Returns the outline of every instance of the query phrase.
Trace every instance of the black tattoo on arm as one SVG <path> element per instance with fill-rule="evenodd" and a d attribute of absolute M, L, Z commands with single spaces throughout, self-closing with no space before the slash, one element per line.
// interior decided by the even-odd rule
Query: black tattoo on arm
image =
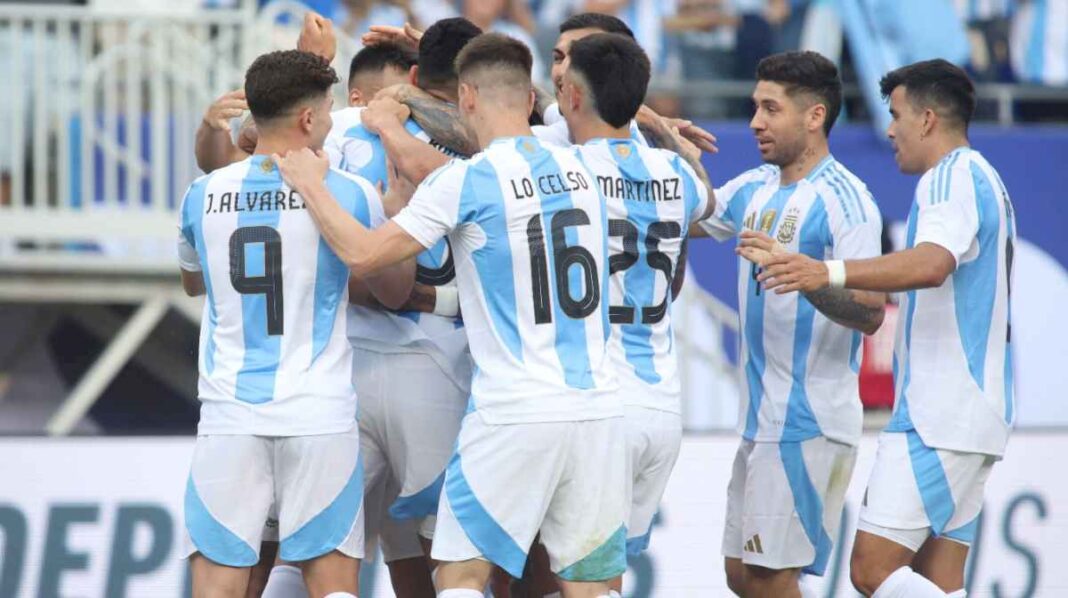
<path fill-rule="evenodd" d="M 646 122 L 639 122 L 639 128 L 643 134 L 652 146 L 671 151 L 677 154 L 691 166 L 703 184 L 711 191 L 712 187 L 707 173 L 698 157 L 693 156 L 683 148 L 676 136 L 661 123 L 653 124 Z"/>
<path fill-rule="evenodd" d="M 841 325 L 872 335 L 882 323 L 884 315 L 884 309 L 882 305 L 876 307 L 857 300 L 856 291 L 848 289 L 824 288 L 817 291 L 804 293 L 805 298 L 822 313 L 830 319 Z"/>
<path fill-rule="evenodd" d="M 416 122 L 432 139 L 451 150 L 465 156 L 471 156 L 481 151 L 474 134 L 470 132 L 460 119 L 457 108 L 430 95 L 412 95 L 403 99 L 404 103 L 411 111 L 411 116 Z"/>
<path fill-rule="evenodd" d="M 416 283 L 413 287 L 410 295 L 407 301 L 402 307 L 402 311 L 415 311 L 427 313 L 433 313 L 436 301 L 436 288 L 432 286 L 419 283 Z"/>

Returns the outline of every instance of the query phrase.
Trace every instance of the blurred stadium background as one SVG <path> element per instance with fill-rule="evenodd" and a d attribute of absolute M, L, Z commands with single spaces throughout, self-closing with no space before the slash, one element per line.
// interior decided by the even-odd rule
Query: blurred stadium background
<path fill-rule="evenodd" d="M 310 8 L 334 19 L 345 35 L 335 66 L 342 74 L 369 24 L 426 24 L 460 13 L 481 26 L 517 36 L 533 47 L 545 78 L 558 22 L 575 11 L 612 12 L 627 21 L 653 59 L 657 75 L 647 101 L 661 113 L 691 117 L 719 136 L 720 154 L 704 157 L 713 182 L 722 183 L 760 160 L 747 127 L 754 64 L 768 53 L 799 48 L 817 50 L 838 62 L 846 82 L 846 110 L 831 137 L 831 150 L 870 187 L 887 223 L 884 249 L 900 246 L 915 179 L 898 173 L 882 133 L 888 117 L 876 87 L 881 74 L 904 63 L 939 56 L 967 66 L 977 83 L 981 99 L 971 142 L 998 167 L 1016 204 L 1019 235 L 1012 310 L 1019 428 L 990 484 L 980 537 L 967 570 L 970 596 L 1068 596 L 1068 527 L 1068 484 L 1059 456 L 1068 452 L 1068 327 L 1063 316 L 1068 294 L 1068 0 L 306 0 L 42 0 L 22 2 L 0 1 L 0 596 L 184 596 L 189 592 L 185 566 L 176 558 L 181 538 L 181 496 L 197 421 L 196 356 L 201 300 L 186 299 L 179 288 L 174 250 L 177 201 L 198 172 L 193 155 L 194 132 L 211 100 L 241 84 L 245 66 L 261 51 L 294 46 L 300 17 Z M 628 596 L 726 596 L 718 550 L 738 399 L 736 267 L 731 245 L 707 241 L 691 246 L 689 283 L 675 313 L 684 366 L 686 440 L 649 554 L 631 563 Z M 892 314 L 880 333 L 865 340 L 862 388 L 868 427 L 845 516 L 847 523 L 827 579 L 807 581 L 827 596 L 854 596 L 848 581 L 848 544 L 873 452 L 875 434 L 892 404 L 890 352 L 894 321 Z M 361 596 L 390 595 L 382 566 L 367 565 Z"/>

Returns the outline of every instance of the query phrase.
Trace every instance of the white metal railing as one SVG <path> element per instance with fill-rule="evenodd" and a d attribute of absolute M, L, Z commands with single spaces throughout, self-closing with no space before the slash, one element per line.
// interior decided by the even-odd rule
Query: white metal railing
<path fill-rule="evenodd" d="M 105 269 L 152 270 L 163 263 L 173 266 L 172 248 L 152 250 L 160 239 L 174 240 L 175 213 L 185 187 L 199 174 L 193 156 L 194 133 L 203 111 L 214 96 L 239 84 L 247 56 L 252 8 L 176 13 L 127 14 L 76 7 L 0 4 L 0 80 L 8 83 L 0 95 L 0 266 L 19 269 L 77 268 L 96 265 Z"/>

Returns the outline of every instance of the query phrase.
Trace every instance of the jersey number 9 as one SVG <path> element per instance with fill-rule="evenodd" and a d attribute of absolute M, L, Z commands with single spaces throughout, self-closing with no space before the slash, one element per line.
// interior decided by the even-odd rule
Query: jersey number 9
<path fill-rule="evenodd" d="M 274 228 L 267 226 L 250 226 L 239 228 L 233 232 L 229 240 L 230 278 L 233 288 L 239 293 L 253 295 L 264 294 L 266 299 L 266 313 L 267 335 L 272 336 L 282 335 L 284 331 L 283 306 L 282 244 L 280 235 Z M 246 276 L 246 254 L 248 245 L 263 244 L 263 274 L 259 276 Z"/>

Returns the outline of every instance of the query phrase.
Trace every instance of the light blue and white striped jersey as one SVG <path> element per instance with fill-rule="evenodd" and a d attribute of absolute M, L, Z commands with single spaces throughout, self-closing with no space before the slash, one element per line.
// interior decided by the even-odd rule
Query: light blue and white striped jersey
<path fill-rule="evenodd" d="M 349 270 L 323 240 L 300 195 L 288 188 L 269 157 L 256 155 L 197 179 L 188 190 L 181 206 L 180 256 L 194 256 L 180 258 L 183 270 L 202 272 L 207 293 L 201 327 L 199 365 L 199 398 L 203 402 L 198 434 L 244 434 L 286 436 L 337 433 L 350 429 L 356 413 L 356 395 L 351 383 L 351 348 L 345 337 Z M 380 198 L 367 180 L 331 170 L 326 179 L 327 186 L 347 212 L 369 227 L 384 222 Z"/>
<path fill-rule="evenodd" d="M 923 243 L 934 243 L 953 253 L 958 268 L 940 287 L 904 293 L 895 347 L 894 366 L 896 398 L 894 414 L 887 429 L 893 431 L 915 430 L 928 447 L 1002 456 L 1014 417 L 1012 354 L 1010 340 L 1010 288 L 1016 227 L 1013 206 L 999 174 L 978 152 L 964 146 L 951 152 L 919 180 L 907 228 L 907 249 Z"/>
<path fill-rule="evenodd" d="M 620 395 L 625 404 L 681 414 L 681 389 L 671 323 L 672 300 L 671 290 L 676 268 L 686 266 L 679 263 L 680 253 L 690 225 L 707 214 L 708 191 L 691 167 L 673 152 L 648 147 L 632 140 L 596 139 L 574 148 L 576 154 L 594 177 L 594 181 L 604 200 L 608 214 L 610 286 L 610 320 L 612 324 L 609 353 L 619 379 Z"/>
<path fill-rule="evenodd" d="M 381 352 L 421 350 L 431 355 L 443 370 L 464 388 L 470 380 L 470 359 L 461 319 L 415 311 L 394 312 L 351 305 L 347 334 L 354 346 Z M 387 183 L 387 153 L 381 139 L 361 124 L 362 107 L 349 107 L 332 112 L 333 126 L 324 146 L 333 167 L 361 176 L 384 189 Z M 417 257 L 417 282 L 433 286 L 455 286 L 455 272 L 452 255 L 447 242 L 443 239 Z M 431 144 L 440 151 L 453 157 L 458 155 L 431 139 L 412 119 L 404 125 L 412 135 Z"/>
<path fill-rule="evenodd" d="M 544 125 L 536 126 L 532 128 L 537 138 L 544 143 L 549 143 L 561 147 L 571 147 L 573 143 L 568 125 L 560 111 L 558 103 L 553 103 L 546 108 L 543 115 Z M 632 139 L 643 145 L 648 145 L 647 141 L 637 125 L 636 121 L 632 120 L 629 127 Z"/>
<path fill-rule="evenodd" d="M 607 217 L 591 175 L 571 151 L 543 145 L 532 137 L 499 138 L 470 160 L 454 160 L 427 178 L 394 222 L 427 248 L 448 234 L 454 252 L 460 301 L 475 368 L 472 384 L 472 405 L 488 423 L 573 421 L 622 415 L 622 405 L 615 393 L 618 386 L 605 350 L 610 328 L 608 317 Z"/>
<path fill-rule="evenodd" d="M 1014 14 L 1010 38 L 1010 57 L 1015 75 L 1023 82 L 1047 85 L 1063 86 L 1068 85 L 1068 0 L 1035 0 L 1019 4 Z"/>
<path fill-rule="evenodd" d="M 745 439 L 757 441 L 800 441 L 821 435 L 850 445 L 858 443 L 862 425 L 862 408 L 859 400 L 858 379 L 862 334 L 830 321 L 800 293 L 765 293 L 756 279 L 758 270 L 745 260 L 739 260 L 738 287 L 745 383 L 737 428 Z M 715 216 L 701 223 L 706 231 L 722 240 L 746 228 L 767 232 L 790 251 L 802 253 L 816 259 L 864 259 L 881 254 L 881 215 L 865 185 L 829 155 L 804 178 L 788 187 L 780 184 L 780 168 L 769 164 L 746 172 L 715 191 L 716 203 Z"/>

